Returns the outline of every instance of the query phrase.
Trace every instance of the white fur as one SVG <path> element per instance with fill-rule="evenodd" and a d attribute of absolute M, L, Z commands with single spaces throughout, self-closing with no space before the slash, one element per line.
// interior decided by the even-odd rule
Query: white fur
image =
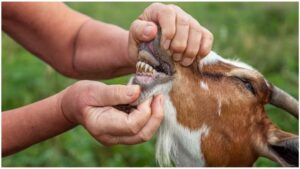
<path fill-rule="evenodd" d="M 221 115 L 221 111 L 222 103 L 220 99 L 218 99 L 218 108 L 217 113 L 220 117 Z"/>
<path fill-rule="evenodd" d="M 207 83 L 203 82 L 205 81 L 200 81 L 200 87 L 205 90 L 209 90 Z"/>
<path fill-rule="evenodd" d="M 177 167 L 196 167 L 205 166 L 205 161 L 200 147 L 201 143 L 201 138 L 209 133 L 209 129 L 206 124 L 203 124 L 201 128 L 197 130 L 193 130 L 193 131 L 188 128 L 181 125 L 177 122 L 176 116 L 176 112 L 175 108 L 172 103 L 169 96 L 166 92 L 162 92 L 167 95 L 165 96 L 164 112 L 165 116 L 164 120 L 158 132 L 158 137 L 156 145 L 156 158 L 160 166 L 172 166 L 171 160 L 173 161 Z"/>
<path fill-rule="evenodd" d="M 212 51 L 209 54 L 201 60 L 199 62 L 199 66 L 201 69 L 203 65 L 212 64 L 214 64 L 218 62 L 219 61 L 226 63 L 242 68 L 250 70 L 255 70 L 254 68 L 249 65 L 239 61 L 240 60 L 233 60 L 225 59 L 216 53 Z"/>
<path fill-rule="evenodd" d="M 193 131 L 188 128 L 181 125 L 177 122 L 176 116 L 176 112 L 175 108 L 170 100 L 169 93 L 172 87 L 172 80 L 170 82 L 158 85 L 153 88 L 147 95 L 151 96 L 161 92 L 164 96 L 164 119 L 157 134 L 158 136 L 156 146 L 156 158 L 160 166 L 172 166 L 172 160 L 176 166 L 195 167 L 205 166 L 205 161 L 200 147 L 201 143 L 201 138 L 206 136 L 209 132 L 209 127 L 204 123 L 201 128 Z M 129 85 L 133 81 L 130 78 Z"/>

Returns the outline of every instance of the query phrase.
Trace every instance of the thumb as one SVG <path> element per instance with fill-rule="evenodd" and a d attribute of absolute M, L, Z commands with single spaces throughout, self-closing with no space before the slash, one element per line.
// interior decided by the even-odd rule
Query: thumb
<path fill-rule="evenodd" d="M 155 38 L 157 31 L 157 27 L 155 23 L 141 20 L 135 20 L 132 24 L 130 30 L 130 32 L 134 41 L 138 43 L 140 42 L 144 42 L 149 41 Z"/>
<path fill-rule="evenodd" d="M 157 27 L 155 23 L 151 22 L 144 21 L 140 20 L 135 20 L 132 24 L 130 28 L 129 35 L 129 46 L 128 50 L 129 52 L 129 56 L 131 59 L 131 60 L 135 61 L 134 64 L 135 65 L 138 55 L 138 47 L 139 43 L 144 42 L 150 41 L 150 40 L 154 39 L 157 33 Z"/>
<path fill-rule="evenodd" d="M 128 104 L 133 102 L 137 99 L 140 94 L 140 87 L 137 85 L 127 85 L 129 86 L 121 85 L 107 85 L 98 93 L 96 97 L 100 99 L 99 100 L 98 104 L 100 104 L 100 106 L 110 106 L 122 104 Z"/>

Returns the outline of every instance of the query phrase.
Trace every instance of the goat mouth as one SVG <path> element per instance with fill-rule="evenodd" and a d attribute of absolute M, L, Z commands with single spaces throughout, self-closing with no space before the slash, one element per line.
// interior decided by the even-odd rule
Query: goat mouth
<path fill-rule="evenodd" d="M 135 82 L 136 82 L 141 85 L 150 85 L 153 83 L 158 81 L 159 79 L 162 83 L 164 79 L 168 79 L 171 75 L 167 70 L 168 65 L 162 66 L 163 64 L 158 65 L 160 66 L 154 66 L 148 63 L 146 62 L 148 61 L 138 61 L 136 65 L 136 69 Z"/>
<path fill-rule="evenodd" d="M 152 86 L 156 84 L 163 83 L 169 81 L 174 73 L 173 71 L 172 73 L 171 65 L 167 62 L 163 60 L 159 57 L 159 53 L 154 50 L 153 47 L 153 43 L 151 42 L 149 43 L 142 44 L 142 46 L 140 49 L 139 54 L 138 61 L 136 65 L 136 74 L 134 79 L 133 82 L 142 86 L 147 87 Z"/>

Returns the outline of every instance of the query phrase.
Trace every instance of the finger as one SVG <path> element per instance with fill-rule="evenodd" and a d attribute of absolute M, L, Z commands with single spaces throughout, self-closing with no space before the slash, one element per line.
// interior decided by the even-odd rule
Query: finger
<path fill-rule="evenodd" d="M 167 5 L 166 5 L 159 3 L 154 3 L 147 8 L 146 8 L 144 12 L 139 18 L 140 18 L 143 20 L 152 21 L 159 24 L 161 27 L 162 36 L 161 37 L 161 47 L 163 47 L 165 49 L 169 49 L 170 44 L 172 39 L 175 34 L 176 27 L 175 29 L 176 14 L 173 8 Z"/>
<path fill-rule="evenodd" d="M 128 118 L 128 114 L 111 107 L 98 107 L 100 108 L 90 107 L 86 112 L 85 117 L 86 115 L 85 126 L 91 133 L 97 137 L 98 137 L 100 133 L 101 135 L 105 134 L 109 134 L 113 133 L 117 135 L 130 135 L 131 133 L 130 128 L 126 125 L 126 119 Z"/>
<path fill-rule="evenodd" d="M 132 24 L 130 28 L 130 33 L 132 37 L 131 41 L 132 40 L 133 40 L 138 43 L 143 41 L 143 42 L 152 40 L 153 39 L 154 39 L 157 33 L 157 26 L 152 22 L 140 20 L 136 19 Z"/>
<path fill-rule="evenodd" d="M 155 97 L 151 105 L 152 114 L 149 120 L 145 126 L 140 132 L 141 135 L 139 136 L 142 138 L 149 138 L 148 140 L 153 136 L 159 127 L 163 119 L 164 115 L 163 109 L 164 105 L 163 101 L 163 95 L 159 95 Z"/>
<path fill-rule="evenodd" d="M 134 60 L 133 64 L 135 64 L 137 60 L 138 52 L 138 44 L 143 41 L 149 41 L 155 38 L 155 37 L 157 33 L 157 25 L 156 27 L 155 23 L 146 21 L 139 20 L 135 20 L 132 24 L 130 28 L 129 35 L 129 48 L 128 46 L 129 54 L 129 58 L 130 56 L 132 60 Z"/>
<path fill-rule="evenodd" d="M 202 33 L 203 31 L 200 47 L 199 51 L 198 56 L 203 57 L 207 56 L 211 50 L 212 49 L 213 41 L 213 34 L 205 28 L 203 26 L 202 28 Z"/>
<path fill-rule="evenodd" d="M 176 59 L 176 61 L 180 61 L 178 60 L 181 59 L 182 54 L 185 50 L 187 46 L 189 34 L 189 17 L 185 15 L 177 15 L 176 24 L 176 33 L 171 43 L 171 49 L 174 53 L 174 55 L 173 55 Z"/>
<path fill-rule="evenodd" d="M 101 140 L 103 135 L 108 135 L 117 137 L 124 136 L 131 136 L 135 135 L 144 127 L 146 123 L 149 119 L 151 114 L 150 104 L 152 99 L 149 99 L 137 107 L 139 108 L 128 115 L 125 113 L 111 107 L 99 108 L 90 108 L 87 113 L 86 122 L 87 120 L 86 126 L 91 133 L 99 140 Z M 117 144 L 114 141 L 113 144 Z"/>
<path fill-rule="evenodd" d="M 200 29 L 198 28 L 200 27 L 191 27 L 189 33 L 189 39 L 187 44 L 187 48 L 184 53 L 182 62 L 181 63 L 182 65 L 187 66 L 188 66 L 193 63 L 193 61 L 196 57 L 198 53 L 200 46 L 201 38 L 202 34 Z"/>
<path fill-rule="evenodd" d="M 153 112 L 149 120 L 143 129 L 137 134 L 133 136 L 123 136 L 117 139 L 120 142 L 118 143 L 127 144 L 135 144 L 144 142 L 150 140 L 159 127 L 163 119 L 163 99 L 162 95 L 161 95 L 154 97 L 152 104 L 151 103 L 152 112 Z"/>
<path fill-rule="evenodd" d="M 151 105 L 152 98 L 148 99 L 137 107 L 138 108 L 134 110 L 130 113 L 129 113 L 127 118 L 125 124 L 130 130 L 130 134 L 133 135 L 137 134 L 145 125 L 147 123 L 151 116 L 151 109 L 150 105 Z"/>
<path fill-rule="evenodd" d="M 99 141 L 99 142 L 106 146 L 110 146 L 118 144 L 120 144 L 120 137 L 114 136 L 112 136 L 108 134 L 104 134 L 102 135 L 101 135 L 95 138 Z"/>
<path fill-rule="evenodd" d="M 88 96 L 92 101 L 89 102 L 89 106 L 111 106 L 121 104 L 129 104 L 135 101 L 138 97 L 141 91 L 140 92 L 140 87 L 137 85 L 126 85 L 128 86 L 122 85 L 104 85 L 100 83 L 93 83 L 89 86 L 88 93 L 89 91 L 89 96 Z"/>

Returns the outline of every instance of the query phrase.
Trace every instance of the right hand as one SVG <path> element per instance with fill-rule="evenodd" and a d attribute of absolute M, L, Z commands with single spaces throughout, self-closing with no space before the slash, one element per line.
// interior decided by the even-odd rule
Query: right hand
<path fill-rule="evenodd" d="M 122 85 L 106 85 L 102 83 L 94 81 L 79 81 L 62 92 L 62 96 L 60 101 L 62 112 L 67 119 L 72 122 L 78 124 L 82 124 L 88 131 L 91 135 L 104 145 L 125 144 L 135 144 L 147 141 L 152 137 L 158 128 L 163 118 L 163 101 L 162 94 L 149 99 L 137 106 L 137 109 L 132 110 L 129 114 L 118 110 L 112 107 L 113 105 L 124 104 L 129 104 L 135 101 L 139 96 L 141 91 L 138 85 L 130 85 L 126 86 Z"/>
<path fill-rule="evenodd" d="M 196 57 L 202 58 L 209 54 L 211 50 L 213 42 L 213 34 L 199 23 L 198 21 L 179 7 L 175 5 L 171 4 L 168 5 L 160 3 L 154 3 L 149 5 L 139 17 L 138 19 L 133 22 L 130 28 L 129 35 L 129 57 L 136 62 L 137 57 L 138 53 L 138 45 L 142 42 L 146 42 L 154 39 L 158 30 L 156 25 L 160 25 L 162 33 L 161 38 L 161 47 L 165 49 L 170 50 L 173 54 L 173 59 L 178 62 L 179 62 L 184 66 L 188 66 L 192 64 Z"/>

